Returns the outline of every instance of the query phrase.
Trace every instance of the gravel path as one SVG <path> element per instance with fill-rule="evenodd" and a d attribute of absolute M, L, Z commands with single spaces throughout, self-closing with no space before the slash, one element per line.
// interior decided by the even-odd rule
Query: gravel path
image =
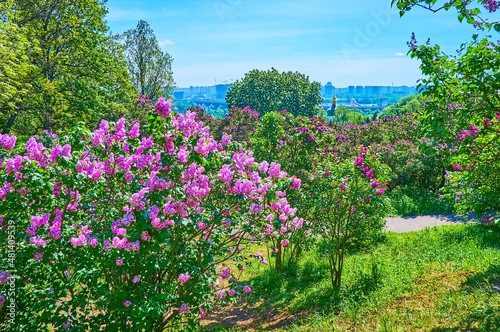
<path fill-rule="evenodd" d="M 451 215 L 431 215 L 427 216 L 399 217 L 394 217 L 386 218 L 387 222 L 384 230 L 392 232 L 399 233 L 418 231 L 422 230 L 428 227 L 433 227 L 445 225 L 454 225 L 466 222 L 466 218 L 461 216 Z M 467 220 L 471 220 L 474 216 L 470 215 Z"/>

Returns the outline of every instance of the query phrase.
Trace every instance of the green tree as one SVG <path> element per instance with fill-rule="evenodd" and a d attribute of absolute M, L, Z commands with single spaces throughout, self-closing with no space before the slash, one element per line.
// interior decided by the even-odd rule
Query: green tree
<path fill-rule="evenodd" d="M 492 211 L 500 211 L 500 166 L 500 62 L 500 44 L 496 40 L 498 35 L 491 41 L 487 38 L 480 39 L 474 33 L 472 41 L 461 45 L 456 55 L 448 55 L 443 53 L 439 45 L 418 45 L 414 34 L 409 44 L 411 57 L 420 59 L 422 73 L 427 77 L 420 82 L 419 87 L 427 99 L 421 113 L 421 129 L 433 143 L 425 153 L 438 153 L 447 156 L 447 165 L 450 173 L 448 189 L 450 194 L 456 196 L 457 208 L 462 212 L 473 211 L 480 214 Z M 427 1 L 427 6 L 423 5 L 424 1 L 400 1 L 396 3 L 402 14 L 417 5 L 435 11 L 455 7 L 459 14 L 459 21 L 465 20 L 480 30 L 493 29 L 500 32 L 500 24 L 496 21 L 489 21 L 481 16 L 481 9 L 471 7 L 472 1 L 454 1 L 446 3 L 441 7 L 433 9 L 432 5 L 437 4 L 437 0 Z M 479 0 L 480 4 L 491 13 L 498 10 L 500 2 L 493 0 Z"/>
<path fill-rule="evenodd" d="M 99 0 L 16 0 L 5 15 L 5 21 L 18 27 L 29 44 L 26 49 L 27 63 L 31 65 L 27 79 L 30 84 L 29 89 L 25 96 L 14 101 L 15 106 L 12 112 L 6 114 L 2 113 L 2 122 L 5 126 L 5 132 L 13 131 L 18 134 L 33 134 L 42 130 L 57 130 L 74 125 L 82 120 L 93 127 L 102 117 L 113 121 L 126 113 L 133 100 L 133 95 L 121 49 L 107 34 L 108 28 L 103 20 L 107 12 Z"/>
<path fill-rule="evenodd" d="M 121 37 L 124 42 L 125 57 L 127 61 L 127 66 L 131 79 L 133 85 L 139 89 L 140 94 L 144 95 L 154 101 L 163 96 L 164 97 L 169 95 L 173 92 L 174 81 L 171 66 L 173 58 L 167 52 L 163 52 L 160 48 L 154 32 L 146 21 L 140 20 L 135 29 L 130 29 L 123 33 Z"/>
<path fill-rule="evenodd" d="M 7 121 L 11 118 L 15 111 L 15 105 L 26 92 L 29 87 L 27 77 L 29 69 L 28 59 L 26 55 L 27 41 L 21 30 L 15 24 L 0 21 L 0 108 L 1 132 L 5 132 L 12 124 Z M 4 17 L 5 14 L 10 8 L 13 2 L 10 1 L 0 4 L 0 17 Z"/>
<path fill-rule="evenodd" d="M 340 124 L 345 124 L 349 123 L 356 124 L 361 124 L 365 123 L 365 119 L 362 113 L 360 112 L 354 111 L 343 105 L 344 106 L 337 107 L 334 114 L 335 114 L 333 118 L 334 121 Z"/>
<path fill-rule="evenodd" d="M 387 118 L 395 116 L 400 116 L 406 114 L 412 114 L 421 109 L 424 102 L 427 98 L 424 95 L 420 94 L 418 95 L 412 95 L 404 97 L 401 97 L 397 103 L 389 106 L 385 108 L 379 113 L 378 118 L 381 119 Z"/>
<path fill-rule="evenodd" d="M 316 106 L 320 104 L 323 100 L 320 93 L 320 83 L 316 82 L 310 82 L 308 77 L 297 72 L 287 72 L 279 73 L 276 69 L 272 68 L 271 70 L 265 71 L 253 70 L 245 75 L 243 79 L 234 83 L 229 89 L 226 95 L 227 108 L 238 107 L 242 108 L 247 106 L 256 111 L 261 115 L 274 111 L 286 110 L 294 115 L 314 116 Z"/>

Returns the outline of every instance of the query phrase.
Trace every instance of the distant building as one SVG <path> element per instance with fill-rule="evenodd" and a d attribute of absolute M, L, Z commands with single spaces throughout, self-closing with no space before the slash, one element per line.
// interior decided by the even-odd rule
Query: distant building
<path fill-rule="evenodd" d="M 356 94 L 358 95 L 362 95 L 364 91 L 364 90 L 363 86 L 356 86 L 355 91 Z"/>
<path fill-rule="evenodd" d="M 333 86 L 331 82 L 328 82 L 324 87 L 324 96 L 325 98 L 329 98 L 333 97 L 335 91 L 335 87 Z"/>
<path fill-rule="evenodd" d="M 348 89 L 348 93 L 350 94 L 354 94 L 355 92 L 355 86 L 349 86 Z"/>
<path fill-rule="evenodd" d="M 184 98 L 184 91 L 174 91 L 173 96 L 175 100 L 183 100 Z"/>
<path fill-rule="evenodd" d="M 216 91 L 215 96 L 216 94 L 216 99 L 219 100 L 225 99 L 226 94 L 231 84 L 220 84 L 216 85 Z"/>

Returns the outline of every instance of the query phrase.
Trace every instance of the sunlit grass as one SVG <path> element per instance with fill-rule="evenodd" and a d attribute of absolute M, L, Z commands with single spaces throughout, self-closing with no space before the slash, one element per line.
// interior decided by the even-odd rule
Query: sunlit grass
<path fill-rule="evenodd" d="M 288 268 L 279 273 L 266 266 L 258 265 L 248 269 L 244 282 L 249 283 L 254 291 L 232 310 L 242 305 L 253 319 L 247 319 L 244 324 L 239 324 L 240 330 L 342 331 L 500 331 L 500 294 L 495 288 L 500 282 L 500 233 L 482 225 L 441 226 L 414 233 L 393 234 L 389 233 L 385 242 L 369 250 L 354 252 L 347 257 L 341 291 L 334 291 L 329 284 L 327 261 L 313 250 L 304 254 L 299 264 Z M 210 322 L 209 327 L 221 331 L 238 331 L 234 318 L 231 325 L 219 317 L 219 323 Z"/>

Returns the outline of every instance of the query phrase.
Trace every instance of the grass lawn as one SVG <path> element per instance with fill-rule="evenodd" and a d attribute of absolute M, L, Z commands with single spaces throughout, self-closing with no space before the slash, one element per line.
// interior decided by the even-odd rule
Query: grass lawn
<path fill-rule="evenodd" d="M 327 261 L 313 249 L 303 255 L 298 265 L 289 267 L 280 273 L 274 272 L 270 266 L 258 265 L 248 269 L 243 282 L 252 286 L 253 292 L 232 306 L 217 310 L 203 322 L 204 329 L 215 331 L 271 330 L 304 331 L 427 331 L 440 332 L 463 331 L 500 331 L 500 231 L 481 224 L 437 227 L 418 232 L 398 234 L 388 233 L 385 240 L 374 248 L 350 253 L 346 260 L 341 290 L 335 291 L 330 287 Z"/>

